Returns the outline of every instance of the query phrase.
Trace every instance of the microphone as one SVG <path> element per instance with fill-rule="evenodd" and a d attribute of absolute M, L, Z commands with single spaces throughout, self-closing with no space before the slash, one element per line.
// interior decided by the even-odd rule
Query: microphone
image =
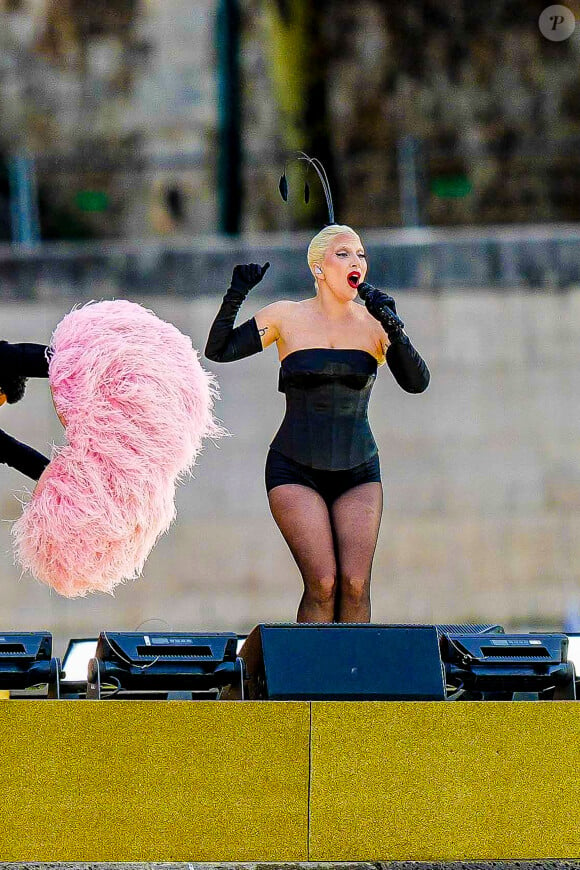
<path fill-rule="evenodd" d="M 357 286 L 357 290 L 360 297 L 363 301 L 365 300 L 367 295 L 370 290 L 377 289 L 373 287 L 373 286 L 366 282 L 362 282 Z"/>

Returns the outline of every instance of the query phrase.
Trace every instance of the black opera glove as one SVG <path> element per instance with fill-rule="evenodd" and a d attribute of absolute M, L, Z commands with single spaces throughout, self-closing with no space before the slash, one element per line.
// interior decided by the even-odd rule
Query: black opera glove
<path fill-rule="evenodd" d="M 403 334 L 404 322 L 397 316 L 395 301 L 391 296 L 376 288 L 366 282 L 362 282 L 358 288 L 358 293 L 363 300 L 367 309 L 372 316 L 380 322 L 388 336 L 391 343 L 401 340 Z"/>
<path fill-rule="evenodd" d="M 48 377 L 48 356 L 49 350 L 45 345 L 32 343 L 12 343 L 2 340 L 0 344 L 0 392 L 5 393 L 8 404 L 13 404 L 23 398 L 25 390 L 27 377 Z"/>
<path fill-rule="evenodd" d="M 386 362 L 395 379 L 401 388 L 409 393 L 422 393 L 430 383 L 430 372 L 425 362 L 404 333 L 400 340 L 394 341 L 388 347 L 386 353 Z"/>
<path fill-rule="evenodd" d="M 263 350 L 261 339 L 255 319 L 252 318 L 234 329 L 234 323 L 239 310 L 249 291 L 261 281 L 270 264 L 266 262 L 263 266 L 254 263 L 235 266 L 230 287 L 223 298 L 222 304 L 210 329 L 205 349 L 205 357 L 215 362 L 226 362 L 244 358 Z"/>
<path fill-rule="evenodd" d="M 403 331 L 404 324 L 397 315 L 395 302 L 392 297 L 364 282 L 358 288 L 359 294 L 364 301 L 367 309 L 382 325 L 389 339 L 389 346 L 386 353 L 386 361 L 395 379 L 401 388 L 410 393 L 421 393 L 428 387 L 430 379 L 430 373 L 426 364 Z"/>
<path fill-rule="evenodd" d="M 6 464 L 33 479 L 38 480 L 50 461 L 48 458 L 31 447 L 19 441 L 0 429 L 0 463 Z"/>
<path fill-rule="evenodd" d="M 243 292 L 245 297 L 249 291 L 261 281 L 270 266 L 270 262 L 266 262 L 263 266 L 253 263 L 235 266 L 232 274 L 231 289 L 237 292 Z"/>

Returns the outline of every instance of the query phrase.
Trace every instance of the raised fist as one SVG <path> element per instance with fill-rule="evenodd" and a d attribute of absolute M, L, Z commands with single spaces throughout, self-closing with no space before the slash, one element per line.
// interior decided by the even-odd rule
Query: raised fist
<path fill-rule="evenodd" d="M 265 274 L 271 263 L 267 262 L 263 266 L 253 263 L 240 265 L 236 265 L 233 271 L 231 285 L 232 289 L 246 293 L 260 282 Z"/>

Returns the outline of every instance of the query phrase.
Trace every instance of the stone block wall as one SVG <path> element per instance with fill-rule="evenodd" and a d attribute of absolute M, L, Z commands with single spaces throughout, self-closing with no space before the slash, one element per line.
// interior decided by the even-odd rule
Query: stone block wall
<path fill-rule="evenodd" d="M 379 622 L 499 622 L 509 627 L 560 627 L 564 618 L 577 607 L 580 552 L 580 404 L 577 398 L 580 291 L 547 293 L 463 291 L 436 294 L 405 292 L 396 297 L 409 334 L 431 367 L 432 381 L 426 393 L 415 397 L 400 391 L 386 368 L 380 369 L 370 406 L 371 423 L 380 449 L 385 493 L 385 507 L 373 572 L 373 620 Z M 0 466 L 0 594 L 3 629 L 49 628 L 58 639 L 99 633 L 100 629 L 133 630 L 146 619 L 150 628 L 247 630 L 261 621 L 293 621 L 301 592 L 300 575 L 269 512 L 263 481 L 263 465 L 269 443 L 283 415 L 284 399 L 276 390 L 278 364 L 274 347 L 235 364 L 203 364 L 218 375 L 222 396 L 217 412 L 232 435 L 215 444 L 207 442 L 193 477 L 179 488 L 177 522 L 151 553 L 142 578 L 119 588 L 114 597 L 94 596 L 69 602 L 19 572 L 12 563 L 10 525 L 20 512 L 19 499 L 32 482 Z M 24 402 L 0 409 L 1 427 L 46 452 L 51 442 L 62 443 L 63 432 L 55 416 L 46 382 L 30 381 Z M 70 306 L 63 304 L 6 305 L 1 309 L 2 339 L 48 341 L 52 330 Z M 146 305 L 193 337 L 194 346 L 202 349 L 218 303 L 217 295 L 192 301 L 148 297 Z M 249 298 L 242 313 L 249 318 L 266 299 Z"/>

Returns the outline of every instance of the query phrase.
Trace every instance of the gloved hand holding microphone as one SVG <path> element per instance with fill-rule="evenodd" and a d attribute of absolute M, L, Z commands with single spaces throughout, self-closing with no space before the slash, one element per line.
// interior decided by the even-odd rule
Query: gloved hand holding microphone
<path fill-rule="evenodd" d="M 370 314 L 380 322 L 390 342 L 386 352 L 386 361 L 397 382 L 406 392 L 415 393 L 423 392 L 428 386 L 430 379 L 430 374 L 427 365 L 413 346 L 403 330 L 404 324 L 397 314 L 395 302 L 392 296 L 378 289 L 366 282 L 362 282 L 358 287 L 358 292 Z"/>
<path fill-rule="evenodd" d="M 364 302 L 367 309 L 371 315 L 380 322 L 388 336 L 391 343 L 396 340 L 400 340 L 403 333 L 404 323 L 397 315 L 395 301 L 393 297 L 376 288 L 368 282 L 363 282 L 357 287 L 359 295 Z"/>

